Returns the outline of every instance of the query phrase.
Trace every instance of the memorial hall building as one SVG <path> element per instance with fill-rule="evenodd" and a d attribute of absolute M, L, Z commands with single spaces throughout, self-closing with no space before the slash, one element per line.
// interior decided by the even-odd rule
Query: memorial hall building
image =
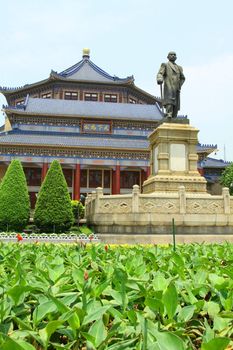
<path fill-rule="evenodd" d="M 52 70 L 48 78 L 41 81 L 15 88 L 0 87 L 0 92 L 6 97 L 7 105 L 2 107 L 5 114 L 5 123 L 0 129 L 0 178 L 2 178 L 11 160 L 17 158 L 22 162 L 28 185 L 32 206 L 34 207 L 37 194 L 51 162 L 56 159 L 60 162 L 69 188 L 72 199 L 79 199 L 81 194 L 85 195 L 93 191 L 97 187 L 103 187 L 106 194 L 122 194 L 131 192 L 133 184 L 138 184 L 141 188 L 144 181 L 150 175 L 150 156 L 148 136 L 162 121 L 163 116 L 160 106 L 160 99 L 146 92 L 135 85 L 133 76 L 122 78 L 111 76 L 91 61 L 89 49 L 84 49 L 81 61 L 59 73 Z M 216 149 L 217 145 L 205 145 L 197 144 L 200 172 L 206 177 L 210 187 L 218 168 L 222 170 L 226 165 L 224 161 L 219 167 L 212 160 L 214 171 L 204 173 L 211 161 L 207 156 Z"/>

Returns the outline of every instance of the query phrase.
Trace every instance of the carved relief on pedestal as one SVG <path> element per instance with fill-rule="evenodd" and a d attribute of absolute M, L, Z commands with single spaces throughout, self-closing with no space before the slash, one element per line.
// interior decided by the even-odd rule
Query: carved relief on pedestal
<path fill-rule="evenodd" d="M 139 211 L 145 212 L 162 213 L 179 213 L 179 199 L 173 198 L 166 198 L 162 199 L 162 198 L 149 199 L 141 198 L 140 200 Z"/>
<path fill-rule="evenodd" d="M 211 214 L 215 213 L 222 214 L 224 213 L 223 201 L 221 200 L 198 199 L 197 199 L 187 199 L 187 205 L 186 207 L 187 213 L 191 214 L 196 213 Z"/>
<path fill-rule="evenodd" d="M 99 211 L 102 213 L 111 213 L 109 212 L 118 213 L 126 213 L 131 212 L 132 208 L 131 199 L 118 199 L 120 200 L 115 200 L 101 201 L 100 207 Z"/>

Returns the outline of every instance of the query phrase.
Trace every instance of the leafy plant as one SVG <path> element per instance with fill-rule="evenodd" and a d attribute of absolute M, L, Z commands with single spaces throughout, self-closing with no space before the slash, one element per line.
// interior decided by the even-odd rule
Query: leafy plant
<path fill-rule="evenodd" d="M 84 218 L 85 207 L 83 205 L 80 201 L 76 200 L 71 200 L 71 203 L 74 217 L 76 221 L 80 221 L 79 220 Z"/>
<path fill-rule="evenodd" d="M 30 207 L 29 196 L 26 181 L 25 175 L 21 164 L 19 160 L 13 160 L 9 166 L 0 185 L 0 230 L 13 231 L 22 231 L 27 224 L 29 220 L 30 211 Z"/>
<path fill-rule="evenodd" d="M 232 349 L 233 321 L 233 273 L 232 264 L 233 244 L 210 245 L 198 244 L 178 246 L 175 253 L 172 247 L 148 246 L 108 246 L 107 250 L 103 244 L 76 245 L 26 244 L 0 244 L 0 348 L 4 350 L 13 349 L 39 350 L 44 349 L 53 350 L 57 349 L 140 350 L 150 349 L 155 350 L 219 350 Z"/>
<path fill-rule="evenodd" d="M 233 194 L 233 163 L 226 167 L 222 174 L 220 179 L 220 183 L 224 186 L 229 188 L 229 191 L 232 196 Z"/>
<path fill-rule="evenodd" d="M 74 220 L 71 203 L 70 196 L 68 190 L 67 184 L 63 174 L 62 169 L 58 161 L 54 160 L 51 165 L 39 192 L 35 208 L 34 219 L 35 224 L 41 231 L 46 232 L 54 232 L 58 233 L 66 231 L 72 226 Z"/>

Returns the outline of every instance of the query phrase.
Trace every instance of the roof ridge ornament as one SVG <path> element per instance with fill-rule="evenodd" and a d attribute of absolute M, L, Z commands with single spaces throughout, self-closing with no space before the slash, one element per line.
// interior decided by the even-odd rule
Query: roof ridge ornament
<path fill-rule="evenodd" d="M 89 59 L 90 57 L 90 49 L 88 48 L 83 48 L 83 59 Z"/>

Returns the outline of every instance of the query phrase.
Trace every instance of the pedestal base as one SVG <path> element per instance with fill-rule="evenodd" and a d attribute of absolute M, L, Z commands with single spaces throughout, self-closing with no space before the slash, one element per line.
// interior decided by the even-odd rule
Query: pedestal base
<path fill-rule="evenodd" d="M 196 176 L 175 176 L 169 175 L 165 176 L 159 175 L 151 176 L 143 183 L 143 193 L 146 194 L 156 192 L 178 192 L 179 186 L 184 186 L 186 192 L 193 192 L 206 193 L 206 181 L 204 177 L 198 175 Z"/>

